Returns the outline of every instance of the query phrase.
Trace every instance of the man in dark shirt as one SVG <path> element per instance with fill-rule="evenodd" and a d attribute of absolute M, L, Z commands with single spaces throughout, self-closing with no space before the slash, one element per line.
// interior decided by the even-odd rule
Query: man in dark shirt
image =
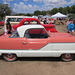
<path fill-rule="evenodd" d="M 44 22 L 44 24 L 47 24 L 47 21 L 45 17 Z"/>

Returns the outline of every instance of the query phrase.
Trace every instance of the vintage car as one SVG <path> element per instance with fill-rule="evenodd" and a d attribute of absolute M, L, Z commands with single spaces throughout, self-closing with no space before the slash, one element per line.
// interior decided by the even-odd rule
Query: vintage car
<path fill-rule="evenodd" d="M 14 25 L 19 24 L 20 21 L 24 18 L 29 17 L 27 16 L 6 16 L 5 19 L 5 26 L 7 22 L 7 20 L 9 20 L 11 25 Z"/>
<path fill-rule="evenodd" d="M 4 20 L 1 20 L 0 22 L 0 26 L 4 26 Z"/>
<path fill-rule="evenodd" d="M 19 27 L 11 34 L 9 34 L 0 36 L 0 54 L 5 60 L 9 61 L 13 61 L 17 59 L 17 57 L 62 57 L 60 58 L 64 61 L 69 61 L 73 60 L 75 52 L 75 37 L 67 33 L 55 33 L 47 32 L 45 28 L 41 25 L 24 25 Z"/>
<path fill-rule="evenodd" d="M 24 25 L 36 25 L 34 24 L 39 25 L 40 25 L 44 26 L 47 31 L 50 32 L 59 32 L 55 29 L 55 25 L 51 24 L 41 24 L 39 20 L 35 18 L 23 18 L 18 25 L 14 25 L 12 26 L 15 31 L 17 27 Z"/>

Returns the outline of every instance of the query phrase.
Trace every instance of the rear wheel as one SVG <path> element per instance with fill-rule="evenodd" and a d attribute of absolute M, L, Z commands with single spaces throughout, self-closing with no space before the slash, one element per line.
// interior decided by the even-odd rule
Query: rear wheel
<path fill-rule="evenodd" d="M 73 60 L 74 56 L 74 54 L 66 53 L 67 54 L 62 54 L 61 57 L 62 60 L 67 62 Z"/>
<path fill-rule="evenodd" d="M 3 58 L 7 61 L 12 62 L 10 61 L 15 61 L 17 58 L 16 54 L 8 53 L 4 54 L 3 53 Z"/>

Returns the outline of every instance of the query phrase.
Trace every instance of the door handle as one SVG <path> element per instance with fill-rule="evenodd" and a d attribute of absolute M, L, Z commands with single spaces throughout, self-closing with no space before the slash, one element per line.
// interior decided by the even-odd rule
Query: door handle
<path fill-rule="evenodd" d="M 22 44 L 27 44 L 27 42 L 22 42 Z"/>

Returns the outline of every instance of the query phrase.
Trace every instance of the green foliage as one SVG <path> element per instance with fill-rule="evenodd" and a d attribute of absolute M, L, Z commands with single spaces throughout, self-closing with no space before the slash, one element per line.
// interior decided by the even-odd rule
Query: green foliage
<path fill-rule="evenodd" d="M 41 15 L 46 15 L 46 11 L 41 11 Z"/>
<path fill-rule="evenodd" d="M 35 12 L 34 10 L 34 15 L 38 16 L 39 15 L 46 15 L 46 11 L 42 11 L 36 10 Z"/>
<path fill-rule="evenodd" d="M 33 14 L 27 13 L 28 14 L 20 13 L 18 14 L 14 14 L 14 16 L 33 16 Z"/>
<path fill-rule="evenodd" d="M 51 16 L 52 15 L 56 13 L 60 11 L 56 8 L 53 8 L 50 12 Z"/>
<path fill-rule="evenodd" d="M 38 16 L 39 15 L 41 14 L 41 11 L 37 10 L 38 11 L 34 11 L 34 15 Z"/>
<path fill-rule="evenodd" d="M 69 14 L 70 13 L 74 14 L 75 12 L 75 5 L 74 5 L 70 7 L 68 6 L 63 8 L 63 7 L 58 8 L 54 8 L 48 13 L 52 15 L 58 12 L 65 14 Z"/>
<path fill-rule="evenodd" d="M 75 15 L 75 5 L 71 6 L 71 13 L 74 13 Z"/>
<path fill-rule="evenodd" d="M 63 11 L 63 7 L 61 7 L 58 9 L 61 14 Z"/>
<path fill-rule="evenodd" d="M 0 18 L 0 22 L 2 20 L 1 16 Z"/>
<path fill-rule="evenodd" d="M 75 14 L 71 14 L 67 17 L 72 18 L 74 19 L 75 18 Z"/>
<path fill-rule="evenodd" d="M 27 16 L 32 16 L 34 14 L 27 13 L 29 14 L 24 14 Z"/>
<path fill-rule="evenodd" d="M 5 18 L 6 15 L 10 15 L 11 13 L 11 8 L 7 6 L 9 5 L 7 4 L 1 4 L 0 2 L 0 16 L 2 20 L 4 16 Z"/>

